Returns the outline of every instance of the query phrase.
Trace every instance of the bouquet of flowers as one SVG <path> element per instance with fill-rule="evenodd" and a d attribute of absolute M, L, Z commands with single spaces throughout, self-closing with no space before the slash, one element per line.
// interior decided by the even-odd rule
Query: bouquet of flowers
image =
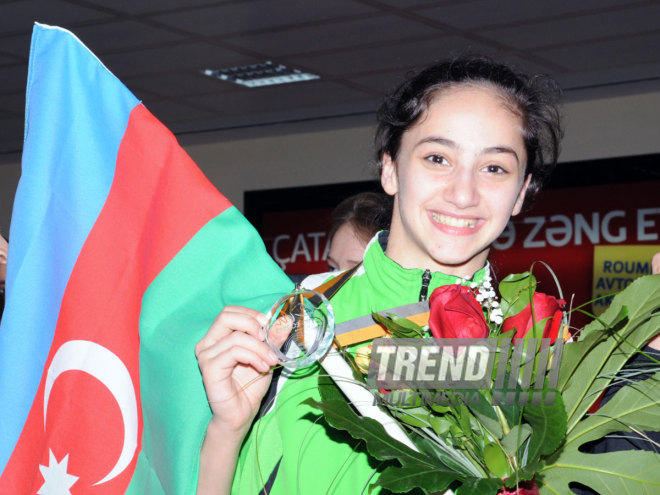
<path fill-rule="evenodd" d="M 660 332 L 660 276 L 641 277 L 614 298 L 609 308 L 584 328 L 569 330 L 565 301 L 536 291 L 537 281 L 531 272 L 507 276 L 498 286 L 499 299 L 487 279 L 482 287 L 457 285 L 440 287 L 431 294 L 429 326 L 420 326 L 407 319 L 389 314 L 372 316 L 395 340 L 460 338 L 491 340 L 497 366 L 487 374 L 488 387 L 464 393 L 444 387 L 432 390 L 415 388 L 415 381 L 407 382 L 406 389 L 373 389 L 377 404 L 406 432 L 409 442 L 396 441 L 379 422 L 357 413 L 330 377 L 319 377 L 320 401 L 309 400 L 305 402 L 323 412 L 327 424 L 365 442 L 368 453 L 386 466 L 370 488 L 380 487 L 395 493 L 406 493 L 415 489 L 428 493 L 453 492 L 457 495 L 509 493 L 570 494 L 575 482 L 601 493 L 656 493 L 660 488 L 660 454 L 652 451 L 623 451 L 591 455 L 584 446 L 614 432 L 645 436 L 645 432 L 660 431 L 660 366 L 648 367 L 640 381 L 620 372 L 629 358 Z M 352 367 L 355 380 L 365 386 L 375 369 L 384 369 L 369 345 L 342 354 Z M 627 382 L 605 405 L 589 415 L 590 410 L 608 384 L 618 381 Z"/>

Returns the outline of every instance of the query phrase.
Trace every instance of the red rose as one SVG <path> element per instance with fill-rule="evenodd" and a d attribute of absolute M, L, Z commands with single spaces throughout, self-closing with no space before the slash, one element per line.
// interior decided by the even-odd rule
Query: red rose
<path fill-rule="evenodd" d="M 461 285 L 447 285 L 435 289 L 429 298 L 430 310 L 429 324 L 432 335 L 436 338 L 483 338 L 488 336 L 489 330 L 481 305 L 476 300 L 470 289 Z"/>
<path fill-rule="evenodd" d="M 549 295 L 541 293 L 534 293 L 533 300 L 535 321 L 538 322 L 547 318 L 543 332 L 542 338 L 550 338 L 553 344 L 558 335 L 562 320 L 562 315 L 566 302 Z M 531 305 L 528 304 L 526 308 L 518 314 L 504 320 L 502 327 L 503 332 L 516 329 L 514 340 L 518 338 L 523 338 L 531 329 L 533 325 L 532 316 Z"/>

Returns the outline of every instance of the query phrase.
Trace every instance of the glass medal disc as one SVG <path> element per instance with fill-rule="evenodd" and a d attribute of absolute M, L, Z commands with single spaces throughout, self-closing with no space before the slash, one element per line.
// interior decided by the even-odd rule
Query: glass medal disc
<path fill-rule="evenodd" d="M 334 338 L 334 314 L 328 299 L 322 294 L 312 290 L 304 289 L 297 289 L 282 296 L 273 306 L 267 314 L 268 323 L 264 329 L 266 334 L 266 342 L 276 354 L 286 368 L 295 368 L 307 366 L 317 361 L 325 355 L 331 346 Z M 273 344 L 276 332 L 286 332 L 290 332 L 283 346 L 279 347 Z"/>

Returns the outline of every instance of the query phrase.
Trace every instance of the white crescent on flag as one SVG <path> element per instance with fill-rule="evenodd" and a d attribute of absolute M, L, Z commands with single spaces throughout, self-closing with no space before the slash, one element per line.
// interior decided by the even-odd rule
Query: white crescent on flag
<path fill-rule="evenodd" d="M 67 371 L 80 371 L 88 373 L 106 386 L 117 402 L 120 410 L 124 426 L 124 439 L 121 453 L 115 465 L 106 476 L 95 484 L 102 484 L 120 474 L 130 463 L 137 447 L 138 418 L 136 394 L 129 372 L 123 362 L 113 353 L 106 348 L 91 341 L 73 340 L 64 343 L 57 351 L 48 370 L 44 394 L 44 428 L 46 427 L 47 413 L 49 397 L 54 383 L 61 374 Z"/>

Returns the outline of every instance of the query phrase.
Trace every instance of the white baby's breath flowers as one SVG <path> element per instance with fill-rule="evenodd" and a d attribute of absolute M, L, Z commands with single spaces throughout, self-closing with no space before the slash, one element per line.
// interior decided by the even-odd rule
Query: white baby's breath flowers
<path fill-rule="evenodd" d="M 475 296 L 476 300 L 481 304 L 483 308 L 487 311 L 490 322 L 500 325 L 503 321 L 503 314 L 501 309 L 497 300 L 497 295 L 492 285 L 492 278 L 490 274 L 490 265 L 487 263 L 483 280 L 480 284 L 460 278 L 456 280 L 456 285 L 464 285 L 477 290 Z"/>

